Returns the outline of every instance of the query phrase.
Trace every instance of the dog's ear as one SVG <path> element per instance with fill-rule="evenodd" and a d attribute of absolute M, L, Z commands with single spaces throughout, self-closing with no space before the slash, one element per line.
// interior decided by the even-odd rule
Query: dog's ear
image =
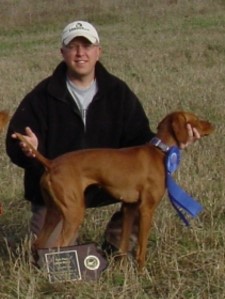
<path fill-rule="evenodd" d="M 9 114 L 7 112 L 3 111 L 1 111 L 0 114 L 0 130 L 2 130 L 4 126 L 5 126 L 9 119 Z"/>
<path fill-rule="evenodd" d="M 171 124 L 172 130 L 175 138 L 178 144 L 178 146 L 183 143 L 185 144 L 188 140 L 189 137 L 187 127 L 187 120 L 184 113 L 180 112 L 177 112 L 172 115 Z"/>

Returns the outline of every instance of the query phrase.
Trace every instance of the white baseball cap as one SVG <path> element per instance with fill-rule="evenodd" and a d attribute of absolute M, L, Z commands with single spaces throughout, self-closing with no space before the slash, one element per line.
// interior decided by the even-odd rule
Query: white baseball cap
<path fill-rule="evenodd" d="M 100 41 L 98 34 L 96 30 L 93 25 L 87 22 L 83 21 L 76 21 L 67 25 L 63 30 L 61 40 L 63 45 L 68 45 L 74 38 L 79 37 L 84 37 L 89 40 L 92 44 L 99 43 Z"/>

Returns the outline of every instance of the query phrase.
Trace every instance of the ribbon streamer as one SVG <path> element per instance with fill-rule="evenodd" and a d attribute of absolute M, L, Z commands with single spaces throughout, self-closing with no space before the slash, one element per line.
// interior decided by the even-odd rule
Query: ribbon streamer
<path fill-rule="evenodd" d="M 179 187 L 173 179 L 172 175 L 178 167 L 180 162 L 180 150 L 176 147 L 171 147 L 167 153 L 165 163 L 166 170 L 167 174 L 166 181 L 168 193 L 171 202 L 173 206 L 176 210 L 178 214 L 185 224 L 186 226 L 190 226 L 188 221 L 185 217 L 181 210 L 182 209 L 193 217 L 196 217 L 203 209 L 203 207 L 180 187 Z"/>

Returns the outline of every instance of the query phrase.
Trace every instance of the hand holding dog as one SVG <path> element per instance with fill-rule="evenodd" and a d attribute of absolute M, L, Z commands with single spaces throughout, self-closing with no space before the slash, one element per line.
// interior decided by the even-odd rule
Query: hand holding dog
<path fill-rule="evenodd" d="M 37 137 L 31 129 L 30 127 L 26 127 L 25 130 L 26 135 L 23 135 L 24 137 L 28 142 L 30 144 L 36 149 L 38 148 L 38 141 Z M 20 142 L 19 144 L 23 152 L 26 156 L 30 158 L 34 158 L 35 156 L 35 155 L 32 150 L 32 149 L 27 146 L 24 142 Z M 12 138 L 17 138 L 16 134 L 12 134 Z"/>
<path fill-rule="evenodd" d="M 182 148 L 180 149 L 184 149 L 186 148 L 193 143 L 198 140 L 199 140 L 201 136 L 200 135 L 197 129 L 193 127 L 189 124 L 187 124 L 188 135 L 189 137 L 186 143 L 182 143 L 180 147 Z"/>

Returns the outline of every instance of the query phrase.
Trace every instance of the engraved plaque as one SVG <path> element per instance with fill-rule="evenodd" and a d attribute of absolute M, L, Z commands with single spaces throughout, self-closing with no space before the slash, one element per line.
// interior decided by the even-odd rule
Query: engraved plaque
<path fill-rule="evenodd" d="M 92 243 L 77 245 L 67 247 L 59 248 L 44 248 L 37 251 L 39 258 L 37 263 L 39 267 L 46 271 L 47 271 L 49 280 L 51 283 L 67 281 L 90 280 L 94 280 L 98 279 L 101 273 L 107 266 L 107 261 L 104 257 L 101 251 L 97 249 L 96 244 Z"/>

